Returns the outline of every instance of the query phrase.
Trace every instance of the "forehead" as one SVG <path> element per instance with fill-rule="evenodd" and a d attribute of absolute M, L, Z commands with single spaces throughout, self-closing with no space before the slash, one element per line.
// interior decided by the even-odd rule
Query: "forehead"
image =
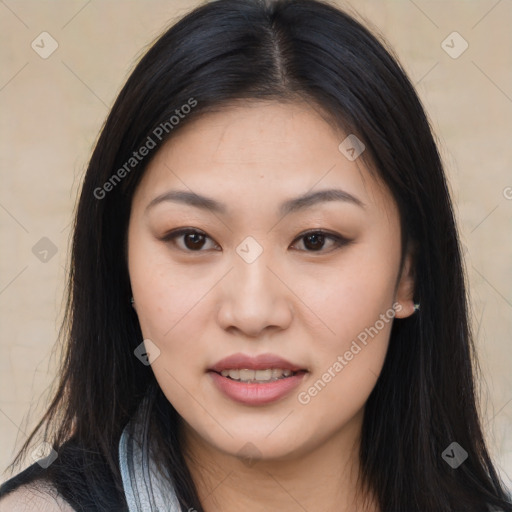
<path fill-rule="evenodd" d="M 299 159 L 306 164 L 314 163 L 319 153 L 326 155 L 333 154 L 333 143 L 342 137 L 341 131 L 334 125 L 327 123 L 312 106 L 305 103 L 280 103 L 273 101 L 252 101 L 243 104 L 224 107 L 220 110 L 203 114 L 174 135 L 167 145 L 176 149 L 184 146 L 193 147 L 195 151 L 187 156 L 187 161 L 201 160 L 207 155 L 213 163 L 220 162 L 235 165 L 239 164 L 272 165 L 278 160 L 284 164 Z"/>
<path fill-rule="evenodd" d="M 347 137 L 338 126 L 326 121 L 320 112 L 307 103 L 283 103 L 254 101 L 241 105 L 234 105 L 203 114 L 178 130 L 164 145 L 150 162 L 136 194 L 148 201 L 170 188 L 178 188 L 204 195 L 228 198 L 231 203 L 251 198 L 268 200 L 272 197 L 294 197 L 312 190 L 339 187 L 366 202 L 370 201 L 385 209 L 392 200 L 387 188 L 368 171 L 361 158 L 351 161 L 339 150 L 340 143 Z"/>

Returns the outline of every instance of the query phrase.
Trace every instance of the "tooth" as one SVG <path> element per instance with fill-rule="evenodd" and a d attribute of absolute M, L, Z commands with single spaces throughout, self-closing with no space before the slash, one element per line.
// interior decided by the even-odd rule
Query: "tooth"
<path fill-rule="evenodd" d="M 254 380 L 256 371 L 249 369 L 240 369 L 239 372 L 239 376 L 240 380 Z"/>
<path fill-rule="evenodd" d="M 228 377 L 233 380 L 248 382 L 248 381 L 271 382 L 279 379 L 289 377 L 295 373 L 288 369 L 280 369 L 275 369 L 254 370 L 248 369 L 226 369 L 221 371 L 221 376 Z"/>
<path fill-rule="evenodd" d="M 268 369 L 266 370 L 257 370 L 255 373 L 255 379 L 259 381 L 266 381 L 271 379 L 272 375 L 272 370 Z"/>

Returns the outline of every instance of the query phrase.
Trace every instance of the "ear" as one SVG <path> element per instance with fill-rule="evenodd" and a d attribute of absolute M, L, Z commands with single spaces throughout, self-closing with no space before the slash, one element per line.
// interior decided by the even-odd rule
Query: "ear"
<path fill-rule="evenodd" d="M 402 270 L 396 290 L 394 303 L 399 303 L 395 309 L 395 318 L 406 318 L 415 313 L 413 297 L 415 281 L 414 276 L 414 250 L 408 250 L 405 259 Z"/>

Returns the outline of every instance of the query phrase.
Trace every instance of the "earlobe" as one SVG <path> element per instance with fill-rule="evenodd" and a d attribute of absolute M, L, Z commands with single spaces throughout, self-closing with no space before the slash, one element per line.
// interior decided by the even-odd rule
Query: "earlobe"
<path fill-rule="evenodd" d="M 395 318 L 406 318 L 412 315 L 419 310 L 419 304 L 415 304 L 413 299 L 414 295 L 415 280 L 414 277 L 414 261 L 412 251 L 409 251 L 404 262 L 399 282 L 397 286 L 394 302 L 398 304 L 395 310 Z"/>

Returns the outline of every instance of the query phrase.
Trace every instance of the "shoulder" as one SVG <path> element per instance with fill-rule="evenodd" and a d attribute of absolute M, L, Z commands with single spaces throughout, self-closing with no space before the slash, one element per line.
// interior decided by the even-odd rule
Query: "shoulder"
<path fill-rule="evenodd" d="M 59 495 L 55 489 L 47 484 L 37 483 L 21 486 L 0 498 L 0 512 L 74 512 L 75 510 Z"/>
<path fill-rule="evenodd" d="M 59 447 L 58 456 L 52 464 L 44 469 L 36 462 L 21 472 L 0 485 L 0 512 L 20 511 L 79 511 L 106 510 L 127 511 L 127 505 L 120 479 L 107 462 L 105 456 L 96 449 L 85 447 L 72 438 Z"/>

